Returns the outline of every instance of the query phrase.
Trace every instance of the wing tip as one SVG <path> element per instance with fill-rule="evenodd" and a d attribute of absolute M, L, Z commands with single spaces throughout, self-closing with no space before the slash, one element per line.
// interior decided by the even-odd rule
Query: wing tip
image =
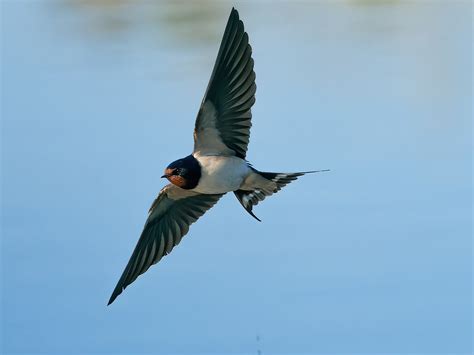
<path fill-rule="evenodd" d="M 114 301 L 116 297 L 112 296 L 111 296 L 107 304 L 107 306 L 110 306 Z"/>
<path fill-rule="evenodd" d="M 229 18 L 229 23 L 231 19 L 236 22 L 240 20 L 239 12 L 237 10 L 233 5 Z"/>
<path fill-rule="evenodd" d="M 119 287 L 118 288 L 118 284 L 117 286 L 114 290 L 107 304 L 107 306 L 111 305 L 120 294 L 122 293 L 123 289 Z"/>

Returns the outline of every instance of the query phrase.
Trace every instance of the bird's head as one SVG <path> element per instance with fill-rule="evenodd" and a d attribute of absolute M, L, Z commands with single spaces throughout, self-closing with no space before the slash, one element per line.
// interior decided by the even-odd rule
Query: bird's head
<path fill-rule="evenodd" d="M 201 175 L 200 166 L 196 159 L 191 155 L 190 156 L 177 160 L 168 165 L 164 172 L 162 178 L 166 178 L 173 184 L 184 189 L 191 189 L 197 186 L 197 184 Z"/>

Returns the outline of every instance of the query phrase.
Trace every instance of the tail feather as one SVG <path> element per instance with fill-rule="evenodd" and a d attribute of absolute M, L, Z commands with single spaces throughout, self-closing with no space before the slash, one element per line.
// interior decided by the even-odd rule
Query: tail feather
<path fill-rule="evenodd" d="M 254 191 L 236 190 L 234 193 L 240 203 L 249 214 L 253 217 L 260 222 L 262 221 L 252 212 L 253 205 L 254 205 L 251 200 L 254 197 L 251 195 Z M 255 204 L 259 203 L 257 201 Z"/>
<path fill-rule="evenodd" d="M 252 190 L 238 190 L 233 192 L 241 204 L 248 213 L 257 220 L 261 221 L 252 211 L 253 207 L 266 198 L 279 191 L 285 186 L 295 180 L 299 177 L 309 173 L 313 173 L 326 171 L 330 170 L 324 170 L 290 173 L 259 172 L 255 170 L 255 172 L 264 178 L 275 183 L 274 187 L 271 191 L 267 188 L 261 188 L 257 187 Z"/>

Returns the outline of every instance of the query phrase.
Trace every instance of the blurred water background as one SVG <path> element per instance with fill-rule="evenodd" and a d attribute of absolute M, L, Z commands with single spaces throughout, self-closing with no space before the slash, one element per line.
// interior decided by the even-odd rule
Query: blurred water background
<path fill-rule="evenodd" d="M 472 140 L 472 4 L 468 1 L 398 1 L 240 2 L 95 0 L 79 1 L 2 0 L 1 4 L 2 132 L 2 349 L 4 353 L 258 353 L 470 353 L 472 349 Z M 248 159 L 262 171 L 295 171 L 330 168 L 332 172 L 304 177 L 254 209 L 263 222 L 255 222 L 229 193 L 193 227 L 180 246 L 133 284 L 109 308 L 105 305 L 139 237 L 149 205 L 165 182 L 159 179 L 166 164 L 191 152 L 195 116 L 208 81 L 231 6 L 238 8 L 253 46 L 258 89 Z"/>

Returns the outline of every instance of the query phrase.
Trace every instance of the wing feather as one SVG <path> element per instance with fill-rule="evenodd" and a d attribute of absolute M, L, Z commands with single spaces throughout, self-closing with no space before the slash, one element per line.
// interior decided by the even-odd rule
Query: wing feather
<path fill-rule="evenodd" d="M 234 155 L 244 159 L 246 154 L 249 141 L 251 122 L 251 108 L 255 101 L 256 86 L 255 81 L 254 62 L 251 56 L 252 52 L 248 36 L 236 10 L 232 9 L 223 37 L 209 84 L 197 117 L 194 134 L 195 141 L 194 152 L 206 155 L 212 154 L 229 155 Z"/>
<path fill-rule="evenodd" d="M 205 195 L 182 189 L 171 184 L 164 187 L 150 208 L 149 216 L 145 224 L 143 231 L 128 263 L 123 272 L 110 298 L 108 304 L 110 304 L 122 293 L 125 288 L 136 280 L 138 276 L 147 271 L 150 266 L 157 263 L 165 255 L 169 254 L 176 245 L 178 245 L 182 238 L 189 231 L 189 226 L 193 223 L 215 204 L 223 194 Z"/>

